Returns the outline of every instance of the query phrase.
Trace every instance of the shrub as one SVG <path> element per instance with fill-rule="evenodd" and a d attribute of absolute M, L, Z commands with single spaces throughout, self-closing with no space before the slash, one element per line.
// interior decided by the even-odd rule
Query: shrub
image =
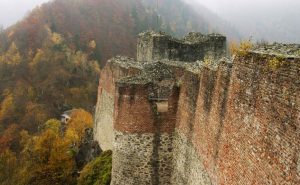
<path fill-rule="evenodd" d="M 246 56 L 253 47 L 253 44 L 249 41 L 243 41 L 239 44 L 233 43 L 235 42 L 230 43 L 230 53 L 234 55 Z"/>
<path fill-rule="evenodd" d="M 98 157 L 86 165 L 83 170 L 82 170 L 79 178 L 78 179 L 78 185 L 109 185 L 111 180 L 112 160 L 112 151 L 109 150 L 104 152 Z"/>

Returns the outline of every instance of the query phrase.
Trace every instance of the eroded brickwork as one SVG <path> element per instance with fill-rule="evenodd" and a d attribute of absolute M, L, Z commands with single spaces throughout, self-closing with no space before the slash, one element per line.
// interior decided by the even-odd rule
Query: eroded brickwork
<path fill-rule="evenodd" d="M 300 122 L 299 117 L 300 111 L 299 107 L 300 99 L 300 66 L 299 59 L 294 59 L 289 57 L 285 58 L 271 55 L 264 55 L 254 53 L 248 56 L 236 58 L 231 79 L 232 80 L 229 92 L 228 111 L 225 121 L 223 135 L 221 140 L 218 167 L 225 170 L 220 172 L 221 183 L 230 184 L 241 182 L 245 184 L 299 184 L 300 180 L 299 171 L 297 171 L 297 165 L 299 165 L 300 141 Z M 274 65 L 274 60 L 279 62 Z"/>
<path fill-rule="evenodd" d="M 209 185 L 214 184 L 235 185 L 246 184 L 253 185 L 286 184 L 295 185 L 300 184 L 300 51 L 300 45 L 284 45 L 258 46 L 245 54 L 241 54 L 232 59 L 220 58 L 226 52 L 223 48 L 222 36 L 214 36 L 218 41 L 212 42 L 204 47 L 193 50 L 188 43 L 207 41 L 207 37 L 195 33 L 191 34 L 181 41 L 175 40 L 167 36 L 151 32 L 141 35 L 138 53 L 138 61 L 122 57 L 110 60 L 101 75 L 95 125 L 96 127 L 95 138 L 109 148 L 113 147 L 113 170 L 112 185 L 126 184 L 133 185 L 151 184 L 156 185 L 172 184 L 177 185 Z M 193 57 L 192 53 L 199 50 L 199 54 Z M 206 55 L 217 57 L 202 57 Z M 180 43 L 184 45 L 177 48 Z M 182 61 L 173 61 L 177 59 Z"/>
<path fill-rule="evenodd" d="M 132 75 L 140 73 L 141 67 L 137 64 L 131 62 L 134 60 L 126 57 L 116 57 L 111 59 L 105 67 L 101 72 L 98 90 L 98 96 L 96 108 L 95 113 L 94 128 L 94 138 L 100 143 L 100 147 L 104 150 L 112 150 L 113 148 L 114 134 L 113 130 L 114 108 L 115 98 L 114 94 L 115 90 L 115 86 L 114 83 L 119 79 L 123 77 Z M 121 65 L 125 60 L 127 65 Z"/>

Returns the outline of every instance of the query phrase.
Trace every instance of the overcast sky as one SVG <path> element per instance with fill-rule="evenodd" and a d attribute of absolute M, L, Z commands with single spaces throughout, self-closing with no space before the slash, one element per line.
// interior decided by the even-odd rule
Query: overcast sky
<path fill-rule="evenodd" d="M 247 37 L 257 35 L 257 38 L 267 39 L 271 40 L 275 38 L 281 41 L 295 41 L 300 42 L 299 34 L 300 30 L 300 0 L 182 0 L 192 4 L 197 11 L 197 4 L 203 5 L 217 14 L 223 19 L 226 20 Z M 50 0 L 0 0 L 0 26 L 8 27 L 24 17 L 30 10 L 39 5 Z M 274 34 L 269 38 L 270 32 Z M 289 39 L 285 37 L 289 35 Z M 199 10 L 203 10 L 200 7 Z"/>
<path fill-rule="evenodd" d="M 5 27 L 6 27 L 16 22 L 21 19 L 32 9 L 38 5 L 43 4 L 41 3 L 46 2 L 50 0 L 0 0 L 0 27 L 1 25 Z"/>
<path fill-rule="evenodd" d="M 208 8 L 216 12 L 220 12 L 224 11 L 224 8 L 229 8 L 233 11 L 237 11 L 240 7 L 247 7 L 252 8 L 261 7 L 268 8 L 279 7 L 283 5 L 285 7 L 292 6 L 296 4 L 299 5 L 299 0 L 183 0 L 192 3 L 200 3 L 204 5 Z"/>
<path fill-rule="evenodd" d="M 241 33 L 244 38 L 253 38 L 256 40 L 261 40 L 285 42 L 293 43 L 295 42 L 300 43 L 300 39 L 299 35 L 300 31 L 300 0 L 183 0 L 193 4 L 193 8 L 194 6 L 197 11 L 197 7 L 195 4 L 199 3 L 205 6 L 217 14 L 223 19 L 228 21 L 232 25 Z"/>
<path fill-rule="evenodd" d="M 300 0 L 183 0 L 192 3 L 200 3 L 212 10 L 220 15 L 228 14 L 232 11 L 238 13 L 242 13 L 248 7 L 252 9 L 255 8 L 265 8 L 280 7 L 284 6 L 288 8 L 288 6 L 292 6 L 295 4 L 299 5 Z M 26 15 L 28 12 L 36 6 L 48 1 L 50 0 L 0 0 L 0 25 L 6 27 L 16 22 Z"/>

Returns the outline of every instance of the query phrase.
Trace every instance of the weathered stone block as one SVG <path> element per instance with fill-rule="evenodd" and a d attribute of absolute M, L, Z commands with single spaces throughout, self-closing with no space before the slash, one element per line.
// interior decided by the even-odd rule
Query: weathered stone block
<path fill-rule="evenodd" d="M 220 58 L 226 56 L 226 37 L 217 34 L 203 35 L 199 33 L 191 33 L 182 40 L 176 39 L 161 32 L 157 33 L 157 32 L 148 31 L 140 34 L 138 39 L 137 52 L 137 60 L 141 62 L 146 61 L 148 62 L 162 60 L 169 60 L 178 61 L 193 62 L 207 58 L 211 59 L 211 60 Z"/>

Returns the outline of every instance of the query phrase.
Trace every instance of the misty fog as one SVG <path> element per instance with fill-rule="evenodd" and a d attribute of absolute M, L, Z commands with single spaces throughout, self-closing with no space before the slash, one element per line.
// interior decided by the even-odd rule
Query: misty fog
<path fill-rule="evenodd" d="M 296 42 L 300 43 L 300 35 L 299 37 L 300 29 L 300 0 L 253 0 L 249 1 L 241 0 L 182 0 L 194 6 L 197 12 L 197 7 L 204 6 L 216 14 L 222 19 L 226 21 L 242 35 L 243 39 L 264 40 L 268 41 L 291 42 Z M 0 0 L 0 26 L 8 27 L 24 17 L 30 10 L 48 0 Z M 203 10 L 200 7 L 199 10 Z"/>
<path fill-rule="evenodd" d="M 258 40 L 286 42 L 295 43 L 295 42 L 300 43 L 300 20 L 300 0 L 253 0 L 249 1 L 239 0 L 183 0 L 193 5 L 197 11 L 197 6 L 203 5 L 217 14 L 221 18 L 231 23 L 240 33 L 244 39 L 249 39 Z"/>
<path fill-rule="evenodd" d="M 0 26 L 7 27 L 22 19 L 27 13 L 35 7 L 45 2 L 50 1 L 48 0 L 0 0 Z"/>

